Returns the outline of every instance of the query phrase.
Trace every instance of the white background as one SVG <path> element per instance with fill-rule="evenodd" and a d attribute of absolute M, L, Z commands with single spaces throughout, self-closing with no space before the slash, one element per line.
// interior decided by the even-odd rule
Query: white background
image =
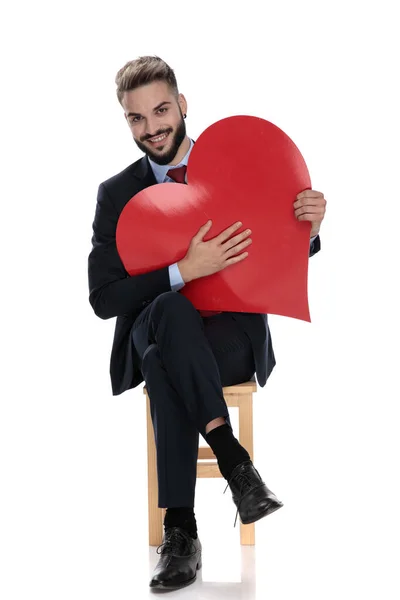
<path fill-rule="evenodd" d="M 99 599 L 146 597 L 156 554 L 147 541 L 145 406 L 142 386 L 112 398 L 108 368 L 115 320 L 103 321 L 95 316 L 88 302 L 87 265 L 98 184 L 140 158 L 115 93 L 115 74 L 128 60 L 155 53 L 170 64 L 188 101 L 187 134 L 196 139 L 205 128 L 222 117 L 250 113 L 276 123 L 297 143 L 308 165 L 313 188 L 324 193 L 329 204 L 321 230 L 322 251 L 310 259 L 308 291 L 312 323 L 271 315 L 270 327 L 278 364 L 268 382 L 255 396 L 255 464 L 266 482 L 286 506 L 256 525 L 256 547 L 240 551 L 238 528 L 233 529 L 235 509 L 222 480 L 199 482 L 195 509 L 203 551 L 203 568 L 199 580 L 184 593 L 195 598 L 218 596 L 309 600 L 399 598 L 399 488 L 398 279 L 399 159 L 398 26 L 394 2 L 316 1 L 280 2 L 116 2 L 23 2 L 3 7 L 1 45 L 2 234 L 0 483 L 1 487 L 0 592 L 1 599 Z"/>

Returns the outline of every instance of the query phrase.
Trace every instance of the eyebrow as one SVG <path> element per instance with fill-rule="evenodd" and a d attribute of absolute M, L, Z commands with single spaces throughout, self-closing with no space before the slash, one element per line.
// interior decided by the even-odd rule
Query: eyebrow
<path fill-rule="evenodd" d="M 152 110 L 155 111 L 156 111 L 164 105 L 167 104 L 171 104 L 171 102 L 167 101 L 163 101 Z M 140 113 L 130 112 L 127 115 L 127 117 L 132 116 L 142 116 Z"/>

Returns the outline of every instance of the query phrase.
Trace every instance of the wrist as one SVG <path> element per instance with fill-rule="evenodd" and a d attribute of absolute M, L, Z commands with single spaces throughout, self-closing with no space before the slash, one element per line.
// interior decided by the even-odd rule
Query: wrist
<path fill-rule="evenodd" d="M 193 278 L 191 275 L 189 266 L 188 265 L 187 261 L 184 260 L 186 259 L 183 259 L 177 263 L 178 268 L 184 283 L 186 283 L 190 282 Z"/>

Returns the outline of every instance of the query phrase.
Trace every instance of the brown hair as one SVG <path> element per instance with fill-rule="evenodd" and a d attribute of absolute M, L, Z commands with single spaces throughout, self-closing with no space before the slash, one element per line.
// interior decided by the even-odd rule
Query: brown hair
<path fill-rule="evenodd" d="M 117 86 L 116 94 L 120 105 L 123 98 L 124 92 L 135 89 L 140 86 L 156 81 L 165 81 L 176 95 L 179 93 L 176 78 L 174 72 L 167 63 L 157 56 L 142 56 L 134 60 L 127 62 L 118 72 L 115 79 Z"/>

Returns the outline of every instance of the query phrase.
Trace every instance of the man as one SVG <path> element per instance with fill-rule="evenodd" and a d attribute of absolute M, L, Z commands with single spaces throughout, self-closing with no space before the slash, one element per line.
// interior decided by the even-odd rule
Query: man
<path fill-rule="evenodd" d="M 113 396 L 117 395 L 145 381 L 149 392 L 157 452 L 159 507 L 166 507 L 165 530 L 160 558 L 150 583 L 150 587 L 177 588 L 195 581 L 197 569 L 201 567 L 201 544 L 197 534 L 194 504 L 199 433 L 204 437 L 216 456 L 221 473 L 227 481 L 242 522 L 252 523 L 280 508 L 282 504 L 263 482 L 248 453 L 234 436 L 221 387 L 250 380 L 255 374 L 262 388 L 276 364 L 266 314 L 224 312 L 211 314 L 198 311 L 186 297 L 177 292 L 189 281 L 215 273 L 245 259 L 251 246 L 250 230 L 238 234 L 241 224 L 233 224 L 220 234 L 207 242 L 202 241 L 212 224 L 204 224 L 194 236 L 185 256 L 176 264 L 133 277 L 128 275 L 117 252 L 115 238 L 117 221 L 122 210 L 131 197 L 148 186 L 163 182 L 185 182 L 186 165 L 194 142 L 186 134 L 187 101 L 179 91 L 173 70 L 158 57 L 145 56 L 129 62 L 118 73 L 116 79 L 118 99 L 135 142 L 145 155 L 118 174 L 100 184 L 93 227 L 92 250 L 89 256 L 89 300 L 96 314 L 103 319 L 117 317 L 110 367 Z M 321 193 L 310 190 L 298 195 L 293 207 L 297 219 L 311 221 L 310 257 L 320 250 L 319 230 L 325 211 L 326 201 Z"/>

